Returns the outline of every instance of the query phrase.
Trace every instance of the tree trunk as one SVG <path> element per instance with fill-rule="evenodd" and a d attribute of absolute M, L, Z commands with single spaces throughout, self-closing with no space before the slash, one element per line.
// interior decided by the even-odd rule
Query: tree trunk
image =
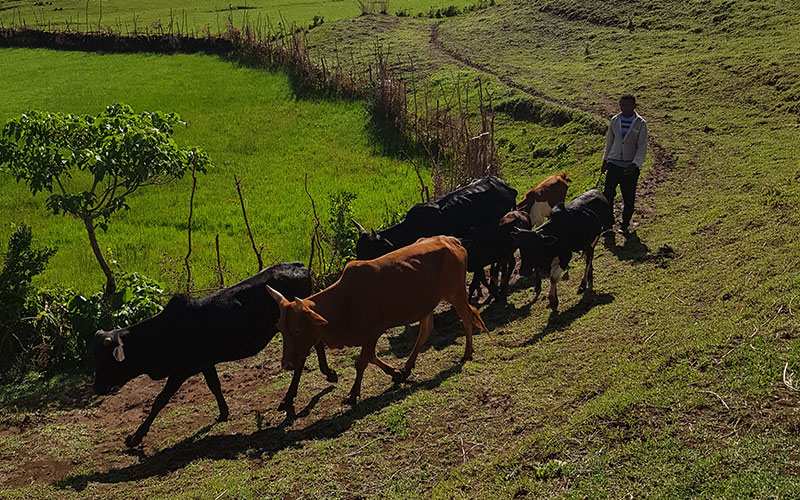
<path fill-rule="evenodd" d="M 93 224 L 93 219 L 86 217 L 81 217 L 87 230 L 91 246 L 98 261 L 106 277 L 106 284 L 103 296 L 103 300 L 107 300 L 116 290 L 116 282 L 112 272 L 101 251 L 97 242 L 95 231 Z"/>

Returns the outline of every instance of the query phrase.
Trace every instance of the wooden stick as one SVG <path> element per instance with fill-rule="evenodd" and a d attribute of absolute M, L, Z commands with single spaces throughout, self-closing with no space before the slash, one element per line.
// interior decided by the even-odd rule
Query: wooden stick
<path fill-rule="evenodd" d="M 234 173 L 234 178 L 243 213 L 243 215 L 246 227 L 253 250 L 256 255 L 258 263 L 258 271 L 260 272 L 263 268 L 263 263 L 261 253 L 258 249 L 255 243 L 253 236 L 246 213 L 245 205 L 243 199 L 241 184 L 237 176 Z"/>

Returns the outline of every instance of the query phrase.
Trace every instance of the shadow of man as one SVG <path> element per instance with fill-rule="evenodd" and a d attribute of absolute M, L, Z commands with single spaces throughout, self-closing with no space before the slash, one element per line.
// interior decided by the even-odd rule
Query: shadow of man
<path fill-rule="evenodd" d="M 617 257 L 620 261 L 630 261 L 633 263 L 640 263 L 646 261 L 650 251 L 648 247 L 639 237 L 637 232 L 633 232 L 623 236 L 623 246 L 617 245 L 617 236 L 613 231 L 609 231 L 604 234 L 603 239 L 604 247 Z"/>

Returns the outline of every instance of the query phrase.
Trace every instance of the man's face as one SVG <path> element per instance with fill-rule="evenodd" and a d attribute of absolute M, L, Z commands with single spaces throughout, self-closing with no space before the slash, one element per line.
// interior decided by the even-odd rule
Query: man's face
<path fill-rule="evenodd" d="M 633 115 L 635 106 L 633 99 L 620 99 L 619 104 L 620 110 L 625 117 L 629 117 Z"/>

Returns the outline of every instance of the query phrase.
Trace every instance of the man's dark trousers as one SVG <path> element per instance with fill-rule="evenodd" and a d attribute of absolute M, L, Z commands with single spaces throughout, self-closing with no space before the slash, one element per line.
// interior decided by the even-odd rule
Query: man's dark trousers
<path fill-rule="evenodd" d="M 619 185 L 622 195 L 624 204 L 621 227 L 623 229 L 627 229 L 634 211 L 635 195 L 639 174 L 639 168 L 633 168 L 633 173 L 625 175 L 625 168 L 609 163 L 607 163 L 608 169 L 606 174 L 604 195 L 613 206 L 617 186 Z"/>

